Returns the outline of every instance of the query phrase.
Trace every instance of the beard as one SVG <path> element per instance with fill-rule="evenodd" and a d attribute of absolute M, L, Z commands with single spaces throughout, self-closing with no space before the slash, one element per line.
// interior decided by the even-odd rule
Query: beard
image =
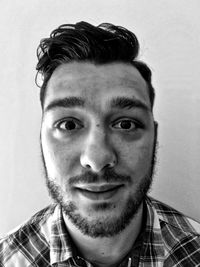
<path fill-rule="evenodd" d="M 68 218 L 83 234 L 94 238 L 101 237 L 111 237 L 116 235 L 123 231 L 130 223 L 137 213 L 141 205 L 149 190 L 152 183 L 152 176 L 146 175 L 141 181 L 133 195 L 129 197 L 124 205 L 124 208 L 121 214 L 116 214 L 116 216 L 102 216 L 101 218 L 90 220 L 86 217 L 81 216 L 76 205 L 72 201 L 66 202 L 64 199 L 64 193 L 59 185 L 58 185 L 53 181 L 46 177 L 46 184 L 50 195 L 53 200 L 57 203 L 61 205 L 63 212 Z M 96 212 L 100 211 L 105 212 L 112 211 L 115 207 L 115 205 L 111 203 L 101 203 L 95 205 L 94 210 Z M 123 182 L 126 180 L 124 176 L 120 175 L 121 179 Z M 108 171 L 109 174 L 113 173 L 115 177 L 117 175 L 112 172 Z M 83 177 L 79 178 L 83 181 Z"/>
<path fill-rule="evenodd" d="M 48 173 L 41 145 L 41 151 L 46 181 L 47 188 L 51 197 L 55 202 L 61 206 L 63 213 L 73 224 L 77 228 L 85 235 L 89 236 L 93 238 L 102 237 L 112 237 L 118 234 L 124 230 L 131 222 L 136 215 L 144 200 L 150 188 L 152 183 L 155 166 L 156 158 L 156 152 L 157 144 L 155 138 L 155 142 L 152 155 L 152 158 L 148 172 L 142 177 L 140 179 L 135 189 L 135 191 L 125 202 L 123 211 L 115 216 L 102 216 L 101 218 L 90 220 L 86 217 L 82 216 L 78 211 L 78 207 L 76 205 L 73 201 L 65 201 L 64 198 L 65 193 L 60 186 L 56 183 L 56 179 L 51 179 L 48 175 Z M 123 183 L 125 182 L 131 184 L 132 180 L 130 176 L 120 175 L 116 173 L 113 169 L 106 169 L 103 175 L 102 174 L 100 178 L 98 175 L 88 171 L 81 175 L 69 178 L 67 182 L 66 186 L 74 186 L 72 185 L 79 182 L 86 183 L 93 183 L 101 181 L 106 182 L 119 182 Z M 95 205 L 95 211 L 110 211 L 116 206 L 111 203 L 101 203 Z"/>

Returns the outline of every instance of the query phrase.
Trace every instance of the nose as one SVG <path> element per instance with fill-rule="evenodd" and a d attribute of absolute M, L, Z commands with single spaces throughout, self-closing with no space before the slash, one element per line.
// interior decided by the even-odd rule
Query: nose
<path fill-rule="evenodd" d="M 99 133 L 92 134 L 88 137 L 86 141 L 80 157 L 80 162 L 82 166 L 83 167 L 87 169 L 97 173 L 102 171 L 103 169 L 108 168 L 112 168 L 116 165 L 117 161 L 116 153 L 115 152 L 113 148 L 109 143 L 105 135 L 106 134 L 101 133 L 97 132 Z"/>

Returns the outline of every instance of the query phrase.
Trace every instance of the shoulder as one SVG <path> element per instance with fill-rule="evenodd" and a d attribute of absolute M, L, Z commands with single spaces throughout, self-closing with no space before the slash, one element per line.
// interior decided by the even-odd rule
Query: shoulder
<path fill-rule="evenodd" d="M 200 223 L 194 220 L 173 208 L 163 203 L 152 198 L 147 198 L 147 205 L 151 207 L 153 211 L 155 219 L 159 222 L 159 229 L 164 251 L 165 259 L 166 266 L 171 266 L 177 264 L 177 266 L 199 266 L 200 260 Z"/>
<path fill-rule="evenodd" d="M 186 233 L 194 234 L 195 235 L 200 236 L 200 223 L 193 219 L 188 216 L 187 216 L 175 209 L 166 204 L 151 197 L 148 197 L 147 203 L 148 202 L 155 209 L 159 219 L 161 223 L 163 223 L 162 222 L 170 227 L 175 228 Z"/>
<path fill-rule="evenodd" d="M 0 266 L 13 266 L 16 260 L 21 264 L 18 266 L 27 266 L 30 258 L 37 257 L 37 254 L 42 251 L 47 250 L 48 244 L 48 231 L 50 231 L 48 228 L 48 222 L 53 214 L 55 209 L 55 205 L 51 205 L 38 212 L 34 215 L 28 220 L 7 234 L 7 235 L 0 239 Z"/>

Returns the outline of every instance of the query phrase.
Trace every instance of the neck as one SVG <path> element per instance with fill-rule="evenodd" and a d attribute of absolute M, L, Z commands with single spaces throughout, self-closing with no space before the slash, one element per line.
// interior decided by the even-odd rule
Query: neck
<path fill-rule="evenodd" d="M 112 237 L 106 238 L 108 237 L 102 238 L 94 238 L 85 235 L 76 228 L 66 216 L 64 216 L 65 222 L 71 237 L 77 248 L 85 259 L 90 262 L 95 266 L 100 267 L 112 267 L 117 266 L 128 253 L 131 249 L 137 237 L 140 232 L 142 223 L 143 205 L 141 205 L 137 213 L 131 222 L 123 231 L 116 235 Z"/>

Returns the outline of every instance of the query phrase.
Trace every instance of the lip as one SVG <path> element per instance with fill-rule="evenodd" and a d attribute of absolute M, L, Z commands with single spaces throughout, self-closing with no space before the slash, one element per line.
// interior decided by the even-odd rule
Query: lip
<path fill-rule="evenodd" d="M 89 199 L 94 200 L 106 200 L 111 198 L 124 186 L 121 184 L 107 184 L 105 185 L 85 185 L 76 187 L 76 190 L 83 196 Z"/>

